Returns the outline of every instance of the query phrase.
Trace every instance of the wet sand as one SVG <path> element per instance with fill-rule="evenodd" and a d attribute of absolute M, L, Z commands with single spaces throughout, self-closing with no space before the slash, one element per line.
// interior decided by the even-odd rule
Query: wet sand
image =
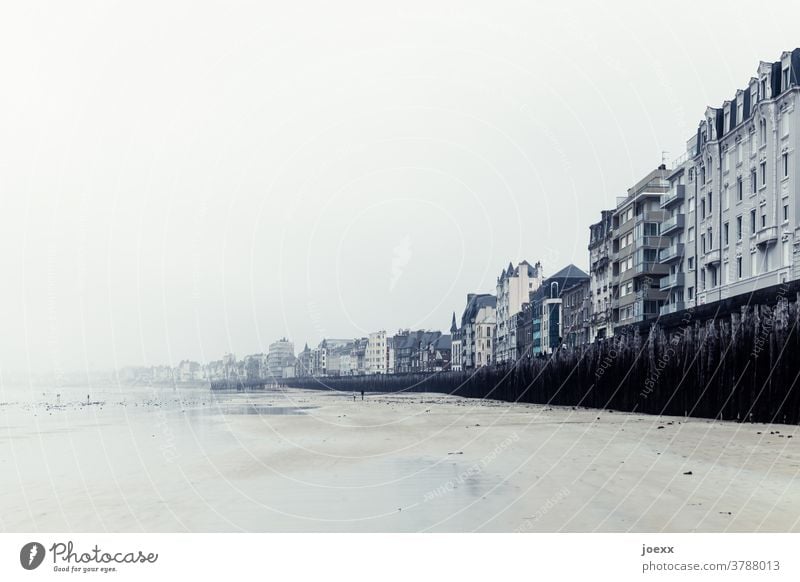
<path fill-rule="evenodd" d="M 64 396 L 59 407 L 52 396 L 16 399 L 3 394 L 0 404 L 0 531 L 154 532 L 189 531 L 570 531 L 671 531 L 800 531 L 800 432 L 793 426 L 730 423 L 470 400 L 439 395 L 368 395 L 363 402 L 349 394 L 297 390 L 213 396 L 208 390 L 134 389 L 111 388 L 90 399 Z"/>

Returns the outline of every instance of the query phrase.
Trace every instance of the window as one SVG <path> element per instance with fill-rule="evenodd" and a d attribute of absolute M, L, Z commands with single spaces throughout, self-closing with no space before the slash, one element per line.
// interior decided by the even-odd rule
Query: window
<path fill-rule="evenodd" d="M 725 222 L 723 226 L 723 244 L 728 247 L 729 241 L 729 223 Z"/>
<path fill-rule="evenodd" d="M 740 177 L 738 178 L 737 179 L 737 198 L 740 203 L 743 199 L 743 181 L 741 177 Z"/>
<path fill-rule="evenodd" d="M 737 257 L 736 260 L 737 279 L 741 279 L 742 277 L 742 257 Z"/>
<path fill-rule="evenodd" d="M 767 135 L 766 122 L 763 118 L 759 122 L 759 145 L 762 147 L 766 145 Z"/>
<path fill-rule="evenodd" d="M 689 257 L 688 260 L 688 268 L 689 270 L 693 270 L 694 268 L 694 257 Z"/>
<path fill-rule="evenodd" d="M 766 185 L 766 163 L 767 162 L 763 161 L 760 163 L 760 167 L 761 183 L 762 187 Z"/>
<path fill-rule="evenodd" d="M 705 233 L 700 235 L 701 245 L 701 249 L 702 253 L 706 253 L 706 237 Z"/>
<path fill-rule="evenodd" d="M 690 300 L 694 299 L 694 287 L 688 287 L 687 291 L 688 299 Z"/>
<path fill-rule="evenodd" d="M 714 246 L 713 243 L 713 231 L 710 227 L 708 230 L 708 240 L 709 250 L 712 250 Z"/>
<path fill-rule="evenodd" d="M 788 204 L 784 204 L 783 207 L 783 220 L 784 222 L 788 222 L 789 218 L 789 208 Z"/>
<path fill-rule="evenodd" d="M 742 239 L 742 217 L 741 215 L 736 217 L 736 233 L 737 241 L 741 241 Z"/>
<path fill-rule="evenodd" d="M 782 85 L 781 89 L 786 90 L 789 86 L 790 77 L 789 73 L 790 71 L 788 67 L 782 70 Z"/>
<path fill-rule="evenodd" d="M 695 239 L 694 227 L 689 227 L 688 232 L 688 242 L 693 242 Z"/>
<path fill-rule="evenodd" d="M 694 197 L 692 196 L 691 195 L 688 199 L 688 212 L 693 212 L 695 211 L 694 204 Z"/>
<path fill-rule="evenodd" d="M 705 218 L 706 212 L 706 201 L 704 197 L 702 200 L 701 198 L 701 219 Z"/>
<path fill-rule="evenodd" d="M 730 206 L 730 197 L 729 190 L 727 186 L 726 185 L 723 194 L 722 201 L 724 206 L 723 210 L 728 210 Z"/>
<path fill-rule="evenodd" d="M 751 234 L 755 234 L 756 228 L 756 211 L 757 210 L 753 209 L 750 212 L 750 230 Z"/>
<path fill-rule="evenodd" d="M 761 217 L 761 228 L 765 228 L 766 226 L 766 214 L 762 214 Z"/>
<path fill-rule="evenodd" d="M 788 153 L 784 153 L 783 152 L 782 157 L 783 177 L 788 177 L 789 173 L 788 172 Z"/>
<path fill-rule="evenodd" d="M 708 211 L 709 215 L 712 213 L 713 209 L 713 193 L 709 191 L 708 196 Z"/>
<path fill-rule="evenodd" d="M 757 178 L 756 171 L 752 169 L 750 178 L 751 184 L 751 191 L 754 195 L 757 191 Z"/>

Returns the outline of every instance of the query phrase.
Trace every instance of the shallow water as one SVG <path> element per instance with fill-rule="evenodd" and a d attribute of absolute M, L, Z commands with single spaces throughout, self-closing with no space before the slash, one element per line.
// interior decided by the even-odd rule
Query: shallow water
<path fill-rule="evenodd" d="M 477 520 L 473 510 L 466 521 L 456 514 L 499 481 L 487 474 L 468 474 L 457 456 L 434 457 L 414 450 L 385 454 L 359 453 L 359 441 L 372 438 L 390 440 L 379 431 L 349 426 L 346 412 L 325 417 L 324 396 L 320 405 L 301 402 L 302 394 L 266 393 L 212 393 L 205 389 L 133 388 L 107 387 L 93 390 L 86 400 L 86 389 L 6 392 L 0 405 L 0 463 L 5 481 L 0 496 L 0 528 L 6 531 L 185 531 L 418 531 L 450 519 L 450 528 L 460 529 Z M 296 422 L 306 423 L 298 433 Z M 349 394 L 336 401 L 349 401 Z"/>

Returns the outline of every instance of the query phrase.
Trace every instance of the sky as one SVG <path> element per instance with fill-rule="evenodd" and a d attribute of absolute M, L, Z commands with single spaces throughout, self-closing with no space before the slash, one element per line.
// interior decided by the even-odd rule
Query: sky
<path fill-rule="evenodd" d="M 298 348 L 326 337 L 358 337 L 372 331 L 404 328 L 449 329 L 452 312 L 462 312 L 468 292 L 494 292 L 497 275 L 510 261 L 542 262 L 546 276 L 571 263 L 588 268 L 588 226 L 636 181 L 663 161 L 679 157 L 708 105 L 718 106 L 746 84 L 758 65 L 800 45 L 798 5 L 682 2 L 390 2 L 33 2 L 4 3 L 0 11 L 0 325 L 0 375 L 167 364 L 265 352 L 271 342 L 286 335 Z"/>

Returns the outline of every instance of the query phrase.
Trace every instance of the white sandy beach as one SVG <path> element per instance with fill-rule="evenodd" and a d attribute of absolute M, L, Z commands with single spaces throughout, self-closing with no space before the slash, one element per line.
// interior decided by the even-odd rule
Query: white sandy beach
<path fill-rule="evenodd" d="M 795 427 L 740 424 L 470 400 L 439 395 L 368 395 L 363 402 L 349 394 L 297 390 L 213 396 L 208 390 L 114 389 L 99 393 L 85 406 L 85 390 L 64 399 L 61 408 L 50 395 L 15 397 L 4 392 L 0 406 L 0 529 L 4 531 L 154 532 L 173 531 L 647 531 L 800 531 L 800 434 Z"/>

